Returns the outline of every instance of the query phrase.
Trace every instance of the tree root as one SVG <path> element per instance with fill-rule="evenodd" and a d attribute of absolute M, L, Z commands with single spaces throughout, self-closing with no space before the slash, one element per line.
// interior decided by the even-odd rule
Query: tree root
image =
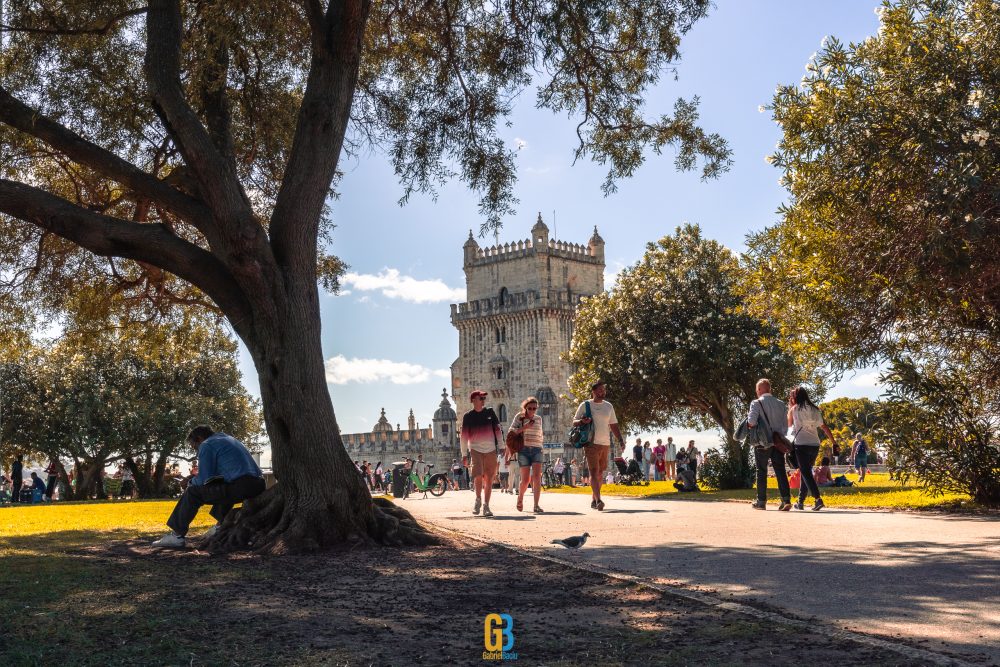
<path fill-rule="evenodd" d="M 385 499 L 351 498 L 345 493 L 335 493 L 323 503 L 304 502 L 302 498 L 288 498 L 279 483 L 255 498 L 244 502 L 242 508 L 231 511 L 215 535 L 201 546 L 212 553 L 243 551 L 275 555 L 310 552 L 330 549 L 381 546 L 420 546 L 438 543 L 438 538 L 417 523 L 410 513 Z"/>

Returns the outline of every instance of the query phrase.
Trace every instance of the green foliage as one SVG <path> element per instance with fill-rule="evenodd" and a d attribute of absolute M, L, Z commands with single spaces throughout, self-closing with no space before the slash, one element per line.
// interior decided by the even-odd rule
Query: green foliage
<path fill-rule="evenodd" d="M 739 445 L 738 454 L 736 448 L 726 448 L 723 454 L 712 452 L 706 453 L 704 463 L 697 469 L 700 480 L 713 489 L 741 489 L 752 488 L 755 483 L 756 469 L 755 460 L 749 446 Z"/>
<path fill-rule="evenodd" d="M 610 383 L 611 399 L 624 426 L 632 431 L 666 427 L 672 424 L 722 428 L 730 450 L 737 453 L 739 446 L 733 439 L 735 427 L 746 415 L 747 406 L 755 397 L 755 383 L 761 377 L 771 378 L 776 393 L 784 392 L 803 378 L 803 371 L 775 342 L 777 331 L 755 317 L 739 312 L 740 302 L 735 289 L 742 275 L 736 256 L 718 242 L 703 239 L 699 227 L 688 225 L 678 228 L 675 234 L 649 244 L 642 259 L 621 273 L 612 291 L 587 299 L 577 313 L 573 342 L 566 358 L 577 367 L 569 383 L 576 397 L 588 396 L 589 384 L 598 376 Z"/>
<path fill-rule="evenodd" d="M 3 403 L 2 444 L 8 455 L 16 451 L 70 460 L 92 474 L 109 462 L 124 461 L 134 468 L 141 493 L 157 493 L 162 486 L 163 469 L 170 458 L 194 455 L 183 443 L 191 427 L 201 422 L 233 434 L 253 446 L 258 440 L 263 427 L 258 404 L 244 390 L 237 369 L 235 344 L 217 327 L 193 325 L 186 327 L 150 327 L 86 335 L 69 333 L 49 349 L 36 348 L 31 354 L 0 366 L 5 391 L 0 399 Z"/>
<path fill-rule="evenodd" d="M 781 211 L 781 223 L 749 238 L 755 309 L 778 314 L 782 330 L 799 358 L 823 359 L 839 369 L 904 353 L 931 354 L 938 349 L 967 351 L 983 382 L 996 382 L 1000 345 L 1000 166 L 1000 12 L 992 0 L 896 0 L 882 4 L 878 35 L 847 45 L 833 37 L 810 59 L 800 85 L 779 85 L 770 108 L 784 133 L 771 160 L 781 171 L 790 201 Z M 772 311 L 773 285 L 787 285 L 788 306 Z"/>
<path fill-rule="evenodd" d="M 948 493 L 968 493 L 977 503 L 1000 505 L 1000 406 L 995 393 L 972 382 L 965 364 L 944 361 L 920 365 L 909 359 L 896 360 L 887 376 L 891 388 L 885 406 L 885 424 L 892 427 L 882 429 L 882 437 L 889 443 L 887 462 L 892 473 L 905 482 L 915 478 L 933 495 Z"/>
<path fill-rule="evenodd" d="M 881 422 L 882 417 L 881 412 L 882 406 L 880 402 L 865 398 L 850 398 L 842 397 L 819 404 L 826 423 L 840 443 L 849 445 L 852 441 L 855 433 L 862 433 L 871 442 L 870 434 Z"/>

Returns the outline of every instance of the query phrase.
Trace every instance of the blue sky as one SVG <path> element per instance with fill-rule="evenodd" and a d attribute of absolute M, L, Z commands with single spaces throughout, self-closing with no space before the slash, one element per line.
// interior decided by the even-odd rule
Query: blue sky
<path fill-rule="evenodd" d="M 668 74 L 648 99 L 647 114 L 669 113 L 677 97 L 699 96 L 702 128 L 725 136 L 734 151 L 734 166 L 717 181 L 702 183 L 697 172 L 676 173 L 671 150 L 650 157 L 634 178 L 621 182 L 617 193 L 605 199 L 599 190 L 606 171 L 590 162 L 572 163 L 575 121 L 534 109 L 534 91 L 526 91 L 503 137 L 519 150 L 518 213 L 505 220 L 500 243 L 525 238 L 539 211 L 556 239 L 585 244 L 596 224 L 606 243 L 608 277 L 639 259 L 646 244 L 686 221 L 699 224 L 705 234 L 738 251 L 744 249 L 746 234 L 773 223 L 787 193 L 777 184 L 778 172 L 764 161 L 779 137 L 779 128 L 758 106 L 769 103 L 776 85 L 799 82 L 807 62 L 827 34 L 846 42 L 861 40 L 877 31 L 875 0 L 717 0 L 717 8 L 684 37 L 676 81 Z M 471 229 L 478 232 L 477 198 L 457 182 L 440 190 L 436 199 L 415 195 L 405 207 L 396 205 L 402 191 L 385 156 L 373 154 L 341 162 L 345 172 L 333 210 L 337 225 L 332 250 L 351 266 L 342 295 L 322 298 L 323 342 L 333 403 L 343 433 L 370 431 L 384 406 L 391 422 L 405 424 L 410 407 L 421 425 L 428 425 L 444 387 L 450 387 L 448 368 L 457 356 L 457 333 L 450 323 L 450 304 L 463 299 L 462 245 Z M 827 397 L 877 395 L 873 371 L 864 369 L 835 387 Z M 714 445 L 718 436 L 673 429 L 662 431 L 684 441 L 693 436 L 704 446 Z M 248 390 L 259 396 L 253 365 L 244 351 L 241 362 Z M 494 243 L 491 237 L 478 240 L 482 246 Z"/>

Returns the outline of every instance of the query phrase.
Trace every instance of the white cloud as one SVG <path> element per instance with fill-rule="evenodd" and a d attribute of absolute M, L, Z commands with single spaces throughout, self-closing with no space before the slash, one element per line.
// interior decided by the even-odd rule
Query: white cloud
<path fill-rule="evenodd" d="M 873 388 L 877 387 L 880 374 L 878 371 L 873 371 L 867 373 L 857 374 L 845 383 L 847 384 L 862 388 Z"/>
<path fill-rule="evenodd" d="M 385 268 L 377 274 L 361 274 L 350 272 L 341 277 L 341 284 L 351 287 L 355 291 L 379 291 L 383 296 L 415 303 L 464 302 L 466 298 L 465 288 L 454 288 L 447 286 L 442 280 L 420 280 L 400 274 L 399 269 Z"/>
<path fill-rule="evenodd" d="M 329 384 L 344 385 L 352 382 L 365 383 L 388 381 L 394 384 L 414 384 L 428 381 L 433 377 L 450 378 L 450 371 L 446 369 L 431 369 L 418 364 L 380 359 L 371 359 L 347 358 L 342 355 L 336 355 L 325 362 L 326 379 Z"/>

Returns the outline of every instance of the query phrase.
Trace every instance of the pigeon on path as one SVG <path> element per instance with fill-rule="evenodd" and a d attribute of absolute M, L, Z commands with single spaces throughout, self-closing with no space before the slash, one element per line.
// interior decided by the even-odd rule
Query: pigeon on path
<path fill-rule="evenodd" d="M 581 547 L 586 543 L 589 533 L 584 532 L 583 535 L 577 536 L 573 536 L 563 539 L 552 540 L 551 543 L 572 549 L 577 549 Z"/>

